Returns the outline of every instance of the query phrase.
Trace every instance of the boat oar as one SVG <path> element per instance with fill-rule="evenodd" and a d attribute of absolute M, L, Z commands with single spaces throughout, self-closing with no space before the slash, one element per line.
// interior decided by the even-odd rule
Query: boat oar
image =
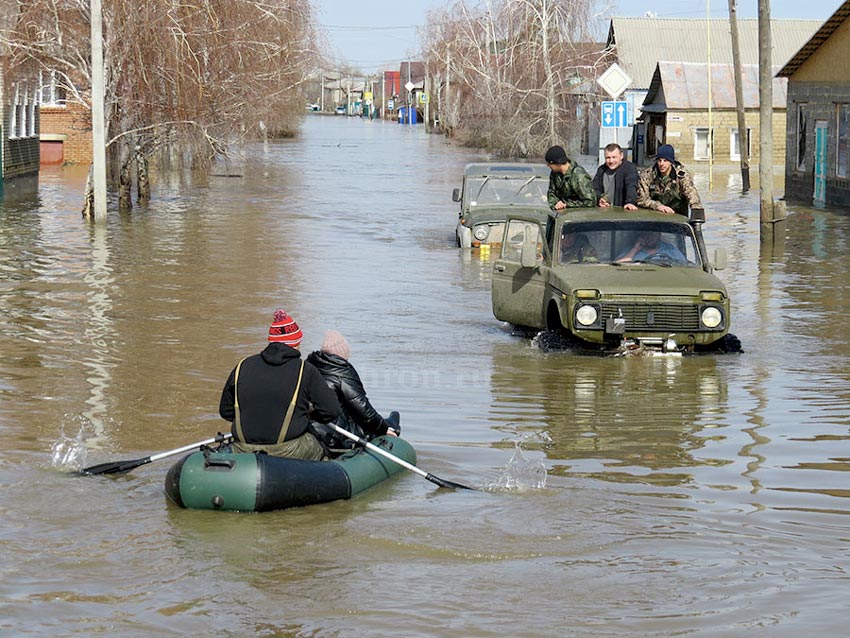
<path fill-rule="evenodd" d="M 340 427 L 333 423 L 326 424 L 341 435 L 350 439 L 365 447 L 369 450 L 385 457 L 391 460 L 401 466 L 423 477 L 433 483 L 441 487 L 453 489 L 457 489 L 476 490 L 474 488 L 440 478 L 424 471 L 418 467 L 400 458 L 356 435 Z"/>
<path fill-rule="evenodd" d="M 172 450 L 156 454 L 140 459 L 109 462 L 100 464 L 85 468 L 79 471 L 79 474 L 86 475 L 93 475 L 123 473 L 128 472 L 143 465 L 168 457 L 176 455 L 216 443 L 228 441 L 233 437 L 230 433 L 224 434 L 218 433 L 216 437 L 188 445 Z"/>

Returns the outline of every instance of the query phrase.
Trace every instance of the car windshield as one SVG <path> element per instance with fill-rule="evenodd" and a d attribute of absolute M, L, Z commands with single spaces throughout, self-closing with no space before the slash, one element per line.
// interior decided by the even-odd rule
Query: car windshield
<path fill-rule="evenodd" d="M 558 238 L 558 249 L 556 253 L 561 264 L 611 264 L 646 263 L 665 266 L 702 267 L 692 228 L 688 224 L 657 222 L 589 222 L 565 223 Z"/>
<path fill-rule="evenodd" d="M 548 179 L 540 176 L 530 176 L 526 173 L 506 175 L 492 175 L 467 180 L 466 187 L 470 197 L 469 206 L 478 206 L 495 204 L 504 205 L 537 205 L 547 206 Z"/>

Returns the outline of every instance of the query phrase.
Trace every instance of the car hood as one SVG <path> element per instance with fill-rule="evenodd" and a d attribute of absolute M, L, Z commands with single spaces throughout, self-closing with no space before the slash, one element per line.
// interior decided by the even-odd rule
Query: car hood
<path fill-rule="evenodd" d="M 464 225 L 471 227 L 477 224 L 491 222 L 505 221 L 508 215 L 517 213 L 526 214 L 539 214 L 541 220 L 545 220 L 549 213 L 548 207 L 509 204 L 499 206 L 489 205 L 478 207 L 474 207 L 464 214 L 462 221 Z"/>
<path fill-rule="evenodd" d="M 700 269 L 671 266 L 670 268 L 645 264 L 577 264 L 556 266 L 552 271 L 549 283 L 567 294 L 576 289 L 596 289 L 604 296 L 693 296 L 704 290 L 721 291 L 726 295 L 725 286 L 717 277 Z"/>

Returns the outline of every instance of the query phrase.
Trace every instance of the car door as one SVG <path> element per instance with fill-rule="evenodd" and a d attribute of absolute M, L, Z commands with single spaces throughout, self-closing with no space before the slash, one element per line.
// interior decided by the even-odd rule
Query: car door
<path fill-rule="evenodd" d="M 546 280 L 549 267 L 549 252 L 545 244 L 544 226 L 537 220 L 530 218 L 508 218 L 505 227 L 500 257 L 495 261 L 491 287 L 491 297 L 493 312 L 497 319 L 516 325 L 538 328 L 543 328 L 543 300 Z"/>

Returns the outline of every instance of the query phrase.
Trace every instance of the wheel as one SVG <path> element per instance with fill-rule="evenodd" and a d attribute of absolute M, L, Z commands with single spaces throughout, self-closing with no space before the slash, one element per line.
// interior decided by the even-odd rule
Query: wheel
<path fill-rule="evenodd" d="M 697 352 L 706 352 L 729 353 L 739 354 L 744 352 L 740 339 L 735 335 L 731 333 L 727 333 L 725 336 L 709 345 L 698 348 Z"/>

